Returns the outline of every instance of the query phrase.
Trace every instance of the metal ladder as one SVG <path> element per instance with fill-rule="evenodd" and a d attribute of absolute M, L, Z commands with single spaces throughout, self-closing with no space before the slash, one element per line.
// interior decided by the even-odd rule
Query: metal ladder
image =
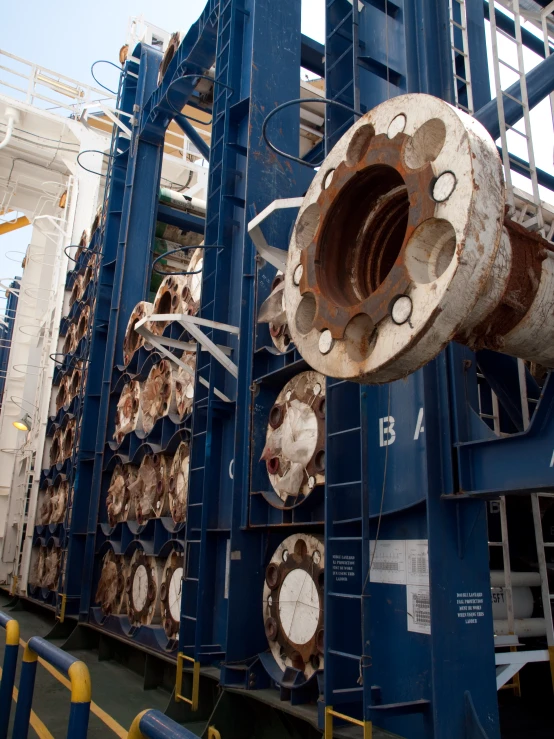
<path fill-rule="evenodd" d="M 507 135 L 510 130 L 524 139 L 526 143 L 528 158 L 528 164 L 522 165 L 528 173 L 531 182 L 533 199 L 536 206 L 536 214 L 521 225 L 527 228 L 538 231 L 544 236 L 544 220 L 542 211 L 531 131 L 530 114 L 524 64 L 519 0 L 512 0 L 510 11 L 514 17 L 515 39 L 497 27 L 495 13 L 490 13 L 491 42 L 493 54 L 494 79 L 496 90 L 502 152 L 506 185 L 506 199 L 511 216 L 516 209 L 511 172 L 511 159 L 508 147 Z M 521 106 L 524 125 L 524 132 L 506 123 L 504 112 L 504 98 L 508 98 L 513 102 Z M 502 89 L 501 76 L 501 66 L 517 75 L 519 81 L 521 93 L 521 100 Z M 516 45 L 517 61 L 517 67 L 500 58 L 497 40 L 498 33 Z"/>
<path fill-rule="evenodd" d="M 467 28 L 467 16 L 465 0 L 449 0 L 449 11 L 452 63 L 454 79 L 454 91 L 455 105 L 470 114 L 474 113 L 473 93 L 469 57 L 469 46 Z M 466 103 L 462 102 L 464 91 Z M 461 48 L 459 46 L 460 40 L 462 41 Z"/>

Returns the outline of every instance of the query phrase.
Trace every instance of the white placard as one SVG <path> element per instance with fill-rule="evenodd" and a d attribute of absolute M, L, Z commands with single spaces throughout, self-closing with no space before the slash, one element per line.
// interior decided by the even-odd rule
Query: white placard
<path fill-rule="evenodd" d="M 413 632 L 427 634 L 431 634 L 430 611 L 430 595 L 429 586 L 419 585 L 407 585 L 406 591 L 407 599 L 407 630 Z"/>
<path fill-rule="evenodd" d="M 401 584 L 406 584 L 406 542 L 403 540 L 378 540 L 376 548 L 374 540 L 370 542 L 370 581 L 378 583 Z"/>
<path fill-rule="evenodd" d="M 406 540 L 406 546 L 407 584 L 412 585 L 429 585 L 428 540 Z"/>

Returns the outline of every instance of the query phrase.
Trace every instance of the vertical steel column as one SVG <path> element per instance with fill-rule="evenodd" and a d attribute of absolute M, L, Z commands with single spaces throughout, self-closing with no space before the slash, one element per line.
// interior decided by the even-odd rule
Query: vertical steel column
<path fill-rule="evenodd" d="M 451 398 L 445 357 L 403 381 L 382 387 L 363 387 L 331 380 L 327 384 L 326 557 L 331 570 L 326 579 L 325 704 L 408 737 L 461 738 L 480 721 L 490 737 L 498 736 L 485 506 L 465 507 L 441 501 L 441 494 L 449 493 L 454 487 L 449 408 Z M 361 111 L 403 92 L 426 92 L 454 101 L 448 2 L 362 3 L 355 28 L 351 4 L 338 0 L 327 3 L 326 96 L 338 100 L 358 78 Z M 467 44 L 480 61 L 486 59 L 483 27 L 475 3 L 467 3 Z M 328 151 L 349 124 L 344 116 L 328 114 L 326 135 Z M 346 42 L 353 43 L 357 32 L 359 49 L 354 55 L 355 70 L 343 61 L 341 76 L 337 72 Z M 486 85 L 477 85 L 474 92 L 476 108 L 488 101 Z M 475 606 L 476 618 L 463 615 Z M 476 68 L 474 76 L 483 76 L 483 68 Z"/>

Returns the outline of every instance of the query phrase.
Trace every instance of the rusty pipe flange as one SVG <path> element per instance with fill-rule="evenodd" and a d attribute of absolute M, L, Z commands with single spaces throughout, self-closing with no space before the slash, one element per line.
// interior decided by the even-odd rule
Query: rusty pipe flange
<path fill-rule="evenodd" d="M 90 306 L 86 305 L 82 308 L 76 327 L 75 336 L 75 346 L 77 346 L 80 340 L 86 335 L 89 325 L 91 310 Z"/>
<path fill-rule="evenodd" d="M 45 571 L 47 552 L 47 546 L 40 544 L 32 547 L 31 555 L 31 559 L 29 571 L 29 584 L 33 587 L 40 588 L 43 584 Z"/>
<path fill-rule="evenodd" d="M 175 523 L 180 523 L 186 520 L 190 464 L 190 448 L 188 442 L 181 442 L 178 447 L 172 462 L 168 484 L 169 496 L 169 504 L 172 518 Z"/>
<path fill-rule="evenodd" d="M 128 618 L 133 626 L 148 625 L 159 622 L 160 614 L 159 588 L 161 569 L 155 557 L 147 556 L 142 549 L 136 549 L 130 563 L 130 570 L 125 585 L 125 589 L 128 600 Z"/>
<path fill-rule="evenodd" d="M 175 398 L 177 409 L 177 414 L 181 420 L 186 415 L 191 413 L 194 399 L 194 387 L 195 377 L 181 368 L 177 368 L 175 375 Z M 181 359 L 194 373 L 196 368 L 196 352 L 190 352 L 186 351 L 182 354 Z"/>
<path fill-rule="evenodd" d="M 177 275 L 172 275 L 163 279 L 159 287 L 154 300 L 152 315 L 161 314 L 185 314 L 189 313 L 190 290 L 187 284 L 185 276 Z M 162 335 L 165 329 L 169 325 L 169 321 L 153 321 L 150 326 L 152 333 L 156 335 Z"/>
<path fill-rule="evenodd" d="M 69 495 L 69 482 L 66 480 L 64 475 L 55 483 L 51 490 L 51 510 L 49 523 L 56 524 L 62 523 L 65 517 Z"/>
<path fill-rule="evenodd" d="M 39 490 L 39 495 L 37 504 L 36 525 L 48 525 L 50 522 L 52 514 L 52 509 L 53 487 L 50 480 L 45 480 Z"/>
<path fill-rule="evenodd" d="M 143 431 L 147 434 L 151 432 L 157 420 L 166 416 L 171 412 L 176 412 L 177 408 L 175 393 L 175 385 L 176 379 L 171 364 L 168 360 L 164 359 L 157 364 L 152 366 L 147 378 L 143 384 L 140 399 Z"/>
<path fill-rule="evenodd" d="M 276 550 L 267 567 L 263 593 L 263 608 L 265 631 L 273 657 L 283 672 L 288 666 L 302 671 L 307 679 L 317 670 L 323 669 L 324 602 L 323 598 L 324 574 L 324 544 L 320 538 L 305 534 L 295 534 L 286 538 Z"/>
<path fill-rule="evenodd" d="M 177 639 L 179 634 L 181 607 L 182 583 L 184 568 L 184 552 L 173 549 L 169 555 L 165 563 L 162 576 L 160 590 L 161 612 L 164 630 L 168 639 Z"/>
<path fill-rule="evenodd" d="M 162 57 L 158 73 L 158 85 L 160 85 L 169 65 L 178 49 L 185 34 L 183 31 L 176 31 L 171 36 L 166 49 Z"/>
<path fill-rule="evenodd" d="M 299 504 L 319 485 L 323 484 L 325 479 L 325 377 L 318 372 L 308 371 L 297 375 L 288 382 L 280 392 L 269 414 L 266 442 L 261 458 L 266 464 L 269 479 L 276 495 L 263 493 L 267 500 L 273 505 L 280 508 L 292 508 Z"/>
<path fill-rule="evenodd" d="M 64 461 L 70 457 L 73 451 L 73 447 L 75 438 L 76 425 L 76 421 L 73 417 L 67 424 L 63 433 L 63 437 L 62 448 L 60 457 L 60 461 Z"/>
<path fill-rule="evenodd" d="M 102 569 L 95 597 L 95 602 L 100 604 L 101 609 L 105 615 L 120 615 L 127 612 L 127 595 L 125 587 L 126 580 L 130 573 L 129 566 L 122 555 L 116 555 L 112 549 L 109 549 L 104 556 L 102 563 Z"/>
<path fill-rule="evenodd" d="M 116 418 L 114 437 L 118 446 L 122 442 L 125 435 L 137 430 L 142 430 L 142 412 L 140 403 L 141 387 L 139 380 L 132 380 L 124 385 L 117 405 Z"/>
<path fill-rule="evenodd" d="M 279 352 L 284 353 L 291 343 L 291 336 L 287 321 L 284 293 L 284 274 L 278 271 L 273 281 L 270 294 L 262 304 L 258 314 L 258 323 L 269 323 L 269 332 L 273 343 Z"/>
<path fill-rule="evenodd" d="M 202 286 L 202 277 L 204 249 L 198 248 L 193 251 L 187 270 L 191 273 L 185 276 L 186 284 L 186 289 L 184 293 L 184 297 L 188 304 L 188 309 L 189 315 L 196 315 L 200 307 Z"/>
<path fill-rule="evenodd" d="M 41 586 L 50 590 L 57 590 L 58 586 L 61 558 L 61 548 L 51 543 L 47 548 L 44 565 L 44 574 L 42 579 Z"/>
<path fill-rule="evenodd" d="M 64 434 L 63 429 L 59 428 L 54 432 L 49 452 L 50 466 L 53 466 L 58 463 L 62 461 L 62 454 L 63 438 Z"/>
<path fill-rule="evenodd" d="M 71 383 L 70 376 L 66 374 L 63 377 L 60 382 L 56 396 L 55 401 L 56 413 L 64 406 L 68 406 L 71 401 L 69 388 Z"/>
<path fill-rule="evenodd" d="M 380 383 L 399 379 L 429 361 L 451 340 L 475 305 L 490 273 L 500 244 L 505 202 L 501 163 L 494 143 L 483 127 L 470 116 L 432 96 L 410 94 L 390 99 L 362 117 L 340 140 L 322 164 L 302 203 L 291 238 L 285 280 L 285 302 L 292 339 L 309 365 L 329 376 L 369 383 Z"/>
<path fill-rule="evenodd" d="M 135 519 L 134 497 L 132 496 L 130 487 L 137 477 L 138 473 L 138 468 L 131 464 L 128 463 L 116 465 L 113 471 L 106 500 L 108 519 L 109 524 L 113 527 L 119 522 Z"/>
<path fill-rule="evenodd" d="M 82 374 L 82 370 L 79 362 L 79 366 L 75 367 L 73 371 L 70 376 L 66 375 L 68 379 L 67 397 L 67 402 L 70 403 L 79 393 L 81 381 Z"/>
<path fill-rule="evenodd" d="M 95 232 L 100 225 L 101 221 L 102 211 L 103 206 L 101 203 L 98 207 L 90 229 L 90 241 L 92 241 Z"/>
<path fill-rule="evenodd" d="M 67 355 L 72 353 L 75 348 L 75 341 L 76 325 L 72 322 L 68 327 L 64 340 L 62 348 L 62 352 Z"/>
<path fill-rule="evenodd" d="M 71 306 L 80 299 L 84 291 L 84 275 L 78 274 L 75 278 L 73 286 L 70 295 L 69 302 L 69 306 Z"/>
<path fill-rule="evenodd" d="M 135 307 L 132 312 L 127 325 L 123 345 L 123 349 L 124 365 L 127 366 L 138 349 L 144 345 L 145 341 L 143 336 L 136 332 L 134 328 L 137 322 L 146 317 L 151 315 L 153 310 L 153 304 L 146 301 L 140 301 Z"/>
<path fill-rule="evenodd" d="M 163 455 L 155 454 L 153 455 L 145 455 L 139 467 L 136 479 L 129 484 L 129 489 L 134 502 L 137 522 L 141 525 L 151 518 L 157 518 L 169 515 L 169 499 L 168 495 L 169 481 L 169 472 L 171 464 L 171 460 Z"/>

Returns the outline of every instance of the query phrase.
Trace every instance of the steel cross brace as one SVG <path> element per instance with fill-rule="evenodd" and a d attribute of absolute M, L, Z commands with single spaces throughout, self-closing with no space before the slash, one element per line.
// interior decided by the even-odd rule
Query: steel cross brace
<path fill-rule="evenodd" d="M 135 324 L 135 331 L 144 337 L 146 341 L 157 349 L 194 378 L 195 372 L 165 347 L 171 347 L 190 351 L 195 346 L 190 343 L 155 335 L 144 325 L 151 322 L 178 322 L 187 330 L 203 349 L 210 352 L 225 368 L 233 377 L 238 378 L 238 366 L 227 357 L 231 350 L 227 347 L 222 347 L 214 343 L 198 326 L 203 326 L 225 331 L 239 336 L 239 329 L 233 326 L 185 314 L 157 314 L 153 316 L 146 316 Z M 225 402 L 231 402 L 230 398 L 214 387 L 214 394 Z M 204 386 L 209 388 L 209 384 L 204 378 L 200 377 L 200 381 Z"/>
<path fill-rule="evenodd" d="M 268 245 L 261 229 L 262 223 L 274 212 L 281 209 L 298 208 L 302 205 L 303 197 L 289 198 L 275 200 L 253 219 L 248 224 L 248 232 L 255 246 L 257 251 L 262 258 L 277 269 L 284 272 L 286 268 L 287 255 L 287 251 Z"/>

